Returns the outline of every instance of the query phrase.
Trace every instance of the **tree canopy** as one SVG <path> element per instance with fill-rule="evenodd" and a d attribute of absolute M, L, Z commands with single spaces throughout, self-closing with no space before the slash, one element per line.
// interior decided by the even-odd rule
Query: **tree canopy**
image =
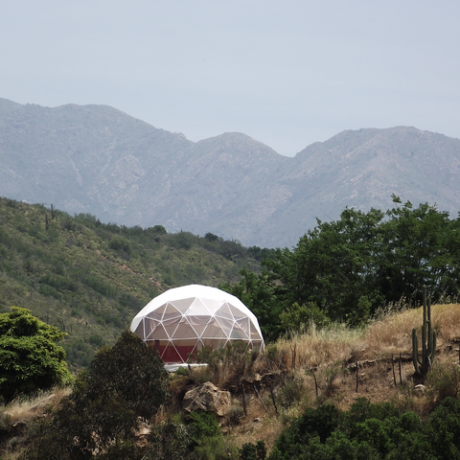
<path fill-rule="evenodd" d="M 460 287 L 460 218 L 450 219 L 448 213 L 439 211 L 435 205 L 421 204 L 416 208 L 409 202 L 402 204 L 400 198 L 393 196 L 395 207 L 385 212 L 375 209 L 365 212 L 359 210 L 347 208 L 342 212 L 339 220 L 331 222 L 318 221 L 318 225 L 304 235 L 293 249 L 277 249 L 274 256 L 264 262 L 264 269 L 260 275 L 242 270 L 242 280 L 236 284 L 222 287 L 242 299 L 258 318 L 266 338 L 273 339 L 291 323 L 293 318 L 301 312 L 304 318 L 316 316 L 314 304 L 330 319 L 357 324 L 366 319 L 379 307 L 386 303 L 403 300 L 414 304 L 421 299 L 421 288 L 425 284 L 433 300 L 457 297 Z M 286 312 L 297 310 L 291 319 Z"/>
<path fill-rule="evenodd" d="M 140 418 L 149 419 L 156 413 L 167 397 L 168 376 L 157 350 L 148 348 L 144 342 L 132 333 L 125 331 L 113 347 L 103 347 L 96 354 L 88 369 L 79 373 L 71 395 L 64 400 L 60 408 L 50 420 L 45 420 L 39 442 L 28 454 L 28 459 L 85 459 L 94 458 L 95 452 L 102 453 L 101 458 L 132 458 L 127 455 L 123 457 L 115 456 L 135 447 L 135 433 L 139 425 Z M 111 452 L 111 456 L 105 457 L 107 450 Z"/>
<path fill-rule="evenodd" d="M 64 349 L 56 343 L 66 335 L 57 328 L 49 325 L 34 317 L 29 310 L 17 307 L 12 307 L 12 312 L 0 313 L 0 395 L 8 400 L 19 394 L 41 389 L 47 389 L 55 385 L 69 383 L 72 378 L 67 366 Z"/>

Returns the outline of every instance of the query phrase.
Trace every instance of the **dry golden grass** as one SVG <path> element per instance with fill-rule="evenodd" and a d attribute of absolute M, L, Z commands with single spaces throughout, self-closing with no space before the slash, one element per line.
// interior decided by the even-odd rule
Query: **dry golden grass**
<path fill-rule="evenodd" d="M 287 352 L 288 356 L 286 362 L 289 364 L 293 362 L 293 354 L 297 355 L 295 367 L 309 368 L 328 365 L 338 362 L 383 359 L 390 359 L 391 355 L 410 354 L 412 346 L 411 339 L 411 332 L 414 327 L 420 329 L 422 322 L 422 307 L 415 309 L 405 310 L 397 313 L 389 314 L 378 320 L 372 322 L 365 328 L 351 329 L 342 324 L 336 324 L 327 329 L 317 330 L 311 327 L 304 333 L 300 333 L 289 339 L 280 339 L 277 343 L 278 348 Z M 432 305 L 432 324 L 438 334 L 438 345 L 451 341 L 460 340 L 460 305 L 456 304 Z"/>
<path fill-rule="evenodd" d="M 296 353 L 296 365 L 307 368 L 316 367 L 334 362 L 348 360 L 354 347 L 363 340 L 364 330 L 347 328 L 344 324 L 335 324 L 328 328 L 319 330 L 315 328 L 310 328 L 304 333 L 295 334 L 291 339 L 280 339 L 277 343 L 278 348 L 286 350 L 289 354 L 288 363 L 293 363 L 293 354 Z"/>
<path fill-rule="evenodd" d="M 70 394 L 70 388 L 54 388 L 53 390 L 45 392 L 41 392 L 37 395 L 33 397 L 27 398 L 22 397 L 14 400 L 4 406 L 0 407 L 0 411 L 9 415 L 12 423 L 19 421 L 24 421 L 38 416 L 44 413 L 48 406 L 56 407 L 64 397 Z"/>

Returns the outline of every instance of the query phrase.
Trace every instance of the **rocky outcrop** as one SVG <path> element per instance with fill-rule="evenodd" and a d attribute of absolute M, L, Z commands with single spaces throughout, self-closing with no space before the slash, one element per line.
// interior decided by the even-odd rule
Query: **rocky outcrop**
<path fill-rule="evenodd" d="M 183 409 L 188 412 L 197 411 L 205 411 L 212 412 L 219 416 L 224 416 L 229 412 L 231 405 L 231 397 L 230 392 L 219 390 L 212 382 L 207 382 L 191 390 L 186 393 L 183 402 Z"/>

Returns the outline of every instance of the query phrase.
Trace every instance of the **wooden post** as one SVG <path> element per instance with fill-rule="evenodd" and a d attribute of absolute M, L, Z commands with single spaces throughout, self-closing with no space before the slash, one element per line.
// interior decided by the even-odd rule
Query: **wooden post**
<path fill-rule="evenodd" d="M 318 397 L 318 386 L 316 378 L 316 376 L 313 370 L 311 370 L 311 372 L 313 376 L 315 384 L 315 389 L 316 397 Z"/>
<path fill-rule="evenodd" d="M 244 384 L 244 382 L 242 385 L 243 404 L 243 407 L 245 416 L 247 416 L 246 398 L 245 396 Z"/>
<path fill-rule="evenodd" d="M 270 381 L 270 386 L 269 386 L 271 398 L 275 409 L 276 414 L 278 415 L 278 412 L 275 397 L 273 391 L 273 383 L 274 382 Z"/>
<path fill-rule="evenodd" d="M 396 377 L 395 373 L 394 364 L 394 360 L 393 353 L 391 359 L 392 364 L 392 368 L 394 383 L 395 388 L 397 385 Z"/>
<path fill-rule="evenodd" d="M 296 348 L 297 344 L 295 342 L 293 349 L 291 345 L 291 353 L 292 351 L 291 359 L 292 357 L 291 362 L 292 362 L 291 367 L 295 369 L 296 353 Z"/>
<path fill-rule="evenodd" d="M 356 390 L 354 391 L 358 392 L 359 382 L 359 364 L 360 363 L 356 362 Z"/>

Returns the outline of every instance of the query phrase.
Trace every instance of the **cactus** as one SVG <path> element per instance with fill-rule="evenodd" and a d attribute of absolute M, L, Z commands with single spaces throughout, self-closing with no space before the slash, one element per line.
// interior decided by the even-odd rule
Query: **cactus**
<path fill-rule="evenodd" d="M 424 285 L 423 290 L 423 312 L 422 335 L 422 356 L 420 361 L 418 354 L 418 341 L 415 327 L 412 331 L 412 344 L 413 348 L 412 353 L 413 363 L 416 373 L 424 378 L 425 378 L 429 371 L 435 355 L 436 347 L 436 332 L 432 329 L 431 322 L 431 302 L 429 298 L 427 302 L 426 293 L 426 288 Z"/>

